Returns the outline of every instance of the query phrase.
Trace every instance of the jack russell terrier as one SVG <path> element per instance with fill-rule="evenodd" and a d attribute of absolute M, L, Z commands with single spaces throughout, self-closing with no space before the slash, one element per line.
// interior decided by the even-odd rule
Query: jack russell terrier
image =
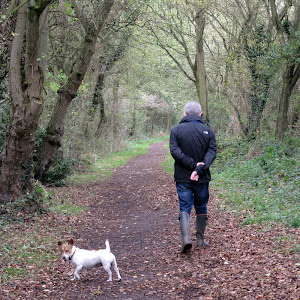
<path fill-rule="evenodd" d="M 115 257 L 111 252 L 108 240 L 105 241 L 106 249 L 94 250 L 91 251 L 78 248 L 74 246 L 73 238 L 64 243 L 58 240 L 58 245 L 62 250 L 62 257 L 64 261 L 70 261 L 76 267 L 73 279 L 71 280 L 80 279 L 79 273 L 82 268 L 92 268 L 97 266 L 102 265 L 109 275 L 108 281 L 112 281 L 112 273 L 110 268 L 112 265 L 117 275 L 120 282 L 121 278 L 117 265 Z"/>

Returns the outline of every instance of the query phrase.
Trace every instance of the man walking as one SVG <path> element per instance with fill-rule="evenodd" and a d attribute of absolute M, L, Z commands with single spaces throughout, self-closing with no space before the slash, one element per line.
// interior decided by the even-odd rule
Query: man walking
<path fill-rule="evenodd" d="M 174 175 L 179 201 L 179 217 L 182 239 L 182 253 L 188 252 L 192 247 L 192 243 L 190 233 L 190 215 L 192 207 L 195 206 L 196 216 L 196 237 L 198 246 L 208 246 L 209 244 L 204 239 L 204 235 L 207 219 L 207 205 L 209 198 L 209 182 L 211 179 L 209 168 L 216 156 L 216 142 L 214 133 L 209 127 L 205 125 L 201 118 L 201 107 L 199 103 L 192 101 L 185 104 L 184 117 L 180 123 L 171 129 L 170 140 L 170 152 L 175 161 L 174 166 L 175 171 Z"/>

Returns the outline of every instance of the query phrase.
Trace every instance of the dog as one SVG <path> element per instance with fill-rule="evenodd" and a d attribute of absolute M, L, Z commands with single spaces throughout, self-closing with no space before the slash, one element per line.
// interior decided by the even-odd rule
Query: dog
<path fill-rule="evenodd" d="M 107 239 L 105 243 L 107 249 L 93 250 L 86 250 L 75 247 L 73 239 L 69 239 L 65 244 L 58 240 L 58 245 L 62 250 L 62 257 L 64 261 L 70 261 L 75 267 L 74 277 L 70 280 L 80 279 L 79 273 L 82 268 L 92 268 L 97 266 L 102 265 L 109 275 L 108 282 L 112 281 L 112 273 L 110 267 L 112 266 L 117 274 L 119 282 L 121 279 L 120 273 L 117 264 L 115 256 L 111 253 L 109 242 Z"/>

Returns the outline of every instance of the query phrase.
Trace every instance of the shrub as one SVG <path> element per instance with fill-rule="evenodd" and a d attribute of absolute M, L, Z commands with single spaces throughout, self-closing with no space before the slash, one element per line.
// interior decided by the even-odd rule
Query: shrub
<path fill-rule="evenodd" d="M 43 175 L 41 179 L 42 184 L 59 186 L 63 185 L 64 181 L 72 172 L 74 168 L 75 164 L 75 160 L 70 158 L 64 158 L 61 148 L 56 155 L 50 167 Z M 35 149 L 33 159 L 34 161 L 38 161 L 38 157 L 40 152 L 40 148 L 43 142 L 46 137 L 46 129 L 41 128 L 36 132 L 35 145 Z"/>
<path fill-rule="evenodd" d="M 64 179 L 66 179 L 72 172 L 74 168 L 75 162 L 75 160 L 68 158 L 62 158 L 58 159 L 56 158 L 53 162 L 49 169 L 43 174 L 42 183 L 48 185 L 54 185 L 59 186 L 64 184 Z"/>

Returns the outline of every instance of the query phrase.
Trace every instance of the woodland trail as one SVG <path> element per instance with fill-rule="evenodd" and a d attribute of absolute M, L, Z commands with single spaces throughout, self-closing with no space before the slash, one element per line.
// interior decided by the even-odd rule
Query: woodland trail
<path fill-rule="evenodd" d="M 70 187 L 60 189 L 59 194 L 69 193 L 73 195 L 74 202 L 89 207 L 86 212 L 70 220 L 66 220 L 64 235 L 66 239 L 72 237 L 80 248 L 93 249 L 104 248 L 104 241 L 109 238 L 111 249 L 116 256 L 122 279 L 119 283 L 113 270 L 113 283 L 107 282 L 107 274 L 102 267 L 96 269 L 80 271 L 81 281 L 71 281 L 74 267 L 67 263 L 63 264 L 58 258 L 49 275 L 49 272 L 39 281 L 28 278 L 22 282 L 22 288 L 18 292 L 20 299 L 147 299 L 299 299 L 299 271 L 296 264 L 297 252 L 290 252 L 289 241 L 282 238 L 288 236 L 296 230 L 277 226 L 265 229 L 261 226 L 240 226 L 238 217 L 217 208 L 218 199 L 212 190 L 209 205 L 209 222 L 206 235 L 212 247 L 205 249 L 192 248 L 191 253 L 184 255 L 180 253 L 181 241 L 178 218 L 178 208 L 176 191 L 172 176 L 165 174 L 159 164 L 163 161 L 167 150 L 164 143 L 152 144 L 147 154 L 136 157 L 116 170 L 109 180 L 81 187 L 75 190 Z M 195 233 L 191 236 L 195 245 Z"/>

